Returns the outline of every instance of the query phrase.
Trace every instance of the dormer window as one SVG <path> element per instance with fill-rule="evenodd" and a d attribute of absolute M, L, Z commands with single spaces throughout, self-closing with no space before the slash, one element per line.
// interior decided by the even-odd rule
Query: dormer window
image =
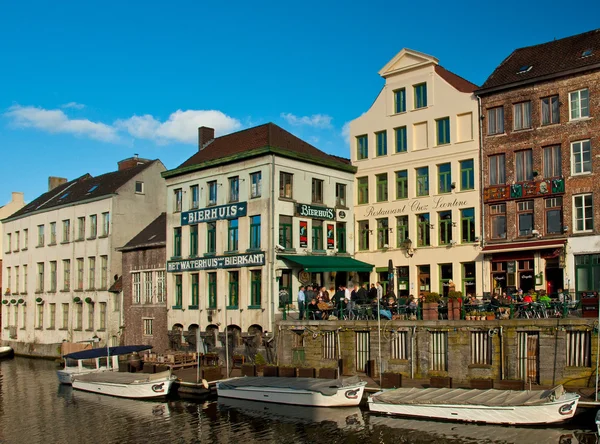
<path fill-rule="evenodd" d="M 522 74 L 528 72 L 532 69 L 533 65 L 524 65 L 518 70 L 517 74 Z"/>
<path fill-rule="evenodd" d="M 591 49 L 587 49 L 582 52 L 581 57 L 582 58 L 588 57 L 592 55 L 593 53 L 593 49 L 589 48 Z"/>

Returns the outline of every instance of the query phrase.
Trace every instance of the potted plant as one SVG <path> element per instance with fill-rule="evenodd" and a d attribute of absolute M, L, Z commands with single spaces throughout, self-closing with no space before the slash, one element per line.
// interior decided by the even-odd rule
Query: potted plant
<path fill-rule="evenodd" d="M 462 303 L 462 292 L 453 290 L 448 292 L 448 320 L 460 320 L 460 315 Z"/>
<path fill-rule="evenodd" d="M 25 303 L 24 299 L 20 298 L 22 299 L 18 299 L 18 304 L 23 304 Z"/>
<path fill-rule="evenodd" d="M 263 372 L 266 362 L 265 358 L 263 357 L 261 353 L 256 353 L 255 357 L 254 358 L 254 364 L 255 362 L 257 372 Z"/>
<path fill-rule="evenodd" d="M 296 377 L 296 369 L 294 366 L 288 365 L 281 365 L 279 366 L 278 375 L 280 377 Z"/>
<path fill-rule="evenodd" d="M 85 300 L 86 303 L 89 304 L 93 304 L 93 299 L 92 301 L 91 297 L 86 297 Z"/>
<path fill-rule="evenodd" d="M 18 302 L 17 301 L 16 299 L 11 299 L 10 303 L 14 305 Z"/>
<path fill-rule="evenodd" d="M 81 302 L 81 298 L 77 296 L 75 298 L 74 296 L 73 302 L 75 303 L 79 303 Z"/>
<path fill-rule="evenodd" d="M 43 303 L 43 299 L 41 297 L 37 297 L 39 298 L 36 298 L 36 302 L 37 304 L 41 304 Z"/>
<path fill-rule="evenodd" d="M 5 305 L 6 305 L 10 302 L 9 301 L 5 299 L 1 302 Z"/>
<path fill-rule="evenodd" d="M 438 304 L 440 300 L 440 295 L 436 292 L 429 292 L 424 295 L 423 310 L 423 320 L 438 320 Z"/>
<path fill-rule="evenodd" d="M 486 316 L 487 320 L 495 320 L 496 317 L 494 312 L 492 311 L 488 312 L 487 311 Z"/>

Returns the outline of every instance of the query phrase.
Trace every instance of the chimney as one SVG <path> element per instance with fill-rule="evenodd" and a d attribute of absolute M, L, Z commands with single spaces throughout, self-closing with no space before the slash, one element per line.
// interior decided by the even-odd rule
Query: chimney
<path fill-rule="evenodd" d="M 12 192 L 12 198 L 11 202 L 16 203 L 24 203 L 24 193 L 22 192 Z"/>
<path fill-rule="evenodd" d="M 134 156 L 120 161 L 118 163 L 118 170 L 120 171 L 134 167 L 138 165 L 144 164 L 150 162 L 148 159 L 143 159 L 138 157 L 140 156 L 136 153 L 135 152 Z"/>
<path fill-rule="evenodd" d="M 66 178 L 51 176 L 48 179 L 48 191 L 50 191 L 63 184 L 67 182 Z"/>
<path fill-rule="evenodd" d="M 198 128 L 198 147 L 199 151 L 205 148 L 214 140 L 214 130 L 215 129 L 203 126 Z"/>

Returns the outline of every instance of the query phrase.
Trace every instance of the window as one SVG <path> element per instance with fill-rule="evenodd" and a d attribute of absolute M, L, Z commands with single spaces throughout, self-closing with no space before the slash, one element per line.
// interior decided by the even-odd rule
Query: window
<path fill-rule="evenodd" d="M 452 192 L 451 191 L 451 185 L 452 181 L 451 174 L 451 163 L 445 163 L 438 166 L 438 194 L 448 193 Z"/>
<path fill-rule="evenodd" d="M 518 103 L 513 105 L 513 120 L 514 118 L 513 126 L 514 130 L 518 130 L 531 128 L 531 102 L 529 101 Z"/>
<path fill-rule="evenodd" d="M 429 213 L 425 213 L 416 215 L 417 221 L 417 246 L 421 247 L 430 245 L 430 218 Z"/>
<path fill-rule="evenodd" d="M 533 163 L 532 149 L 517 151 L 515 154 L 515 178 L 516 182 L 529 181 L 533 180 L 533 168 L 532 161 Z"/>
<path fill-rule="evenodd" d="M 261 177 L 261 172 L 257 172 L 250 174 L 251 190 L 251 198 L 256 198 L 261 197 L 261 185 L 262 181 Z"/>
<path fill-rule="evenodd" d="M 189 255 L 192 256 L 197 256 L 198 254 L 198 226 L 199 225 L 195 224 L 194 225 L 190 225 L 190 240 Z"/>
<path fill-rule="evenodd" d="M 396 114 L 399 113 L 406 112 L 406 92 L 405 88 L 400 88 L 402 89 L 395 90 L 394 93 L 394 111 Z"/>
<path fill-rule="evenodd" d="M 591 367 L 591 332 L 585 331 L 566 331 L 566 365 L 569 367 Z"/>
<path fill-rule="evenodd" d="M 584 140 L 580 141 L 571 143 L 572 160 L 571 161 L 572 165 L 571 169 L 572 175 L 579 174 L 589 173 L 592 171 L 591 156 L 591 145 L 590 140 Z"/>
<path fill-rule="evenodd" d="M 237 251 L 238 249 L 239 231 L 238 227 L 239 223 L 238 219 L 232 219 L 228 221 L 228 251 Z"/>
<path fill-rule="evenodd" d="M 369 222 L 365 220 L 366 221 L 358 221 L 358 228 L 359 234 L 358 232 L 359 244 L 359 250 L 369 250 L 369 234 L 370 236 L 369 227 Z"/>
<path fill-rule="evenodd" d="M 20 291 L 20 267 L 18 266 L 13 267 L 15 268 L 15 293 L 17 293 L 17 295 Z M 11 288 L 9 284 L 8 288 Z"/>
<path fill-rule="evenodd" d="M 422 83 L 414 86 L 414 108 L 417 109 L 427 107 L 427 87 L 426 83 Z"/>
<path fill-rule="evenodd" d="M 496 155 L 489 156 L 489 185 L 502 185 L 506 183 L 505 174 L 505 154 L 498 154 Z"/>
<path fill-rule="evenodd" d="M 570 120 L 574 120 L 589 117 L 589 93 L 588 89 L 583 89 L 576 91 L 569 93 L 569 98 Z"/>
<path fill-rule="evenodd" d="M 312 220 L 311 228 L 312 234 L 312 250 L 317 251 L 324 250 L 323 243 L 323 221 L 319 220 Z"/>
<path fill-rule="evenodd" d="M 228 309 L 237 309 L 239 305 L 239 271 L 232 271 L 228 273 L 229 277 L 229 292 Z"/>
<path fill-rule="evenodd" d="M 337 331 L 327 331 L 323 333 L 323 359 L 329 359 L 333 360 L 337 359 Z"/>
<path fill-rule="evenodd" d="M 88 274 L 88 289 L 92 290 L 95 289 L 95 269 L 96 261 L 95 257 L 89 257 L 88 260 L 88 265 L 89 269 Z"/>
<path fill-rule="evenodd" d="M 93 214 L 95 215 L 90 215 L 90 238 L 96 238 L 97 234 L 97 215 Z"/>
<path fill-rule="evenodd" d="M 175 304 L 174 308 L 182 308 L 182 275 L 178 274 L 179 275 L 175 275 L 175 298 L 174 300 Z"/>
<path fill-rule="evenodd" d="M 85 237 L 85 217 L 79 217 L 78 220 L 78 235 L 77 240 L 83 240 Z"/>
<path fill-rule="evenodd" d="M 408 333 L 405 331 L 396 331 L 391 334 L 390 343 L 391 350 L 390 351 L 391 359 L 396 360 L 407 360 L 409 355 L 408 350 Z"/>
<path fill-rule="evenodd" d="M 450 244 L 450 242 L 452 239 L 452 229 L 453 225 L 452 220 L 452 212 L 450 211 L 438 212 L 439 222 L 439 244 L 444 245 Z"/>
<path fill-rule="evenodd" d="M 461 236 L 462 242 L 475 242 L 475 215 L 474 208 L 469 208 L 461 210 Z"/>
<path fill-rule="evenodd" d="M 133 304 L 140 304 L 141 302 L 141 273 L 137 272 L 133 273 L 132 274 L 132 286 Z"/>
<path fill-rule="evenodd" d="M 19 251 L 20 247 L 20 232 L 18 231 L 17 230 L 14 234 L 14 250 L 12 251 L 16 252 Z"/>
<path fill-rule="evenodd" d="M 212 205 L 216 205 L 217 201 L 217 181 L 209 181 L 208 183 L 207 181 L 208 191 L 208 201 L 207 203 L 210 207 Z"/>
<path fill-rule="evenodd" d="M 447 371 L 448 367 L 447 363 L 448 359 L 448 333 L 444 331 L 431 331 L 430 334 L 431 366 L 431 370 L 436 371 Z"/>
<path fill-rule="evenodd" d="M 217 272 L 208 272 L 208 308 L 216 309 L 217 305 Z"/>
<path fill-rule="evenodd" d="M 501 106 L 487 109 L 487 129 L 488 135 L 500 134 L 504 133 L 504 108 Z"/>
<path fill-rule="evenodd" d="M 22 250 L 27 250 L 28 248 L 28 229 L 24 229 L 23 232 L 23 238 L 24 236 L 23 242 L 24 244 Z"/>
<path fill-rule="evenodd" d="M 461 190 L 474 190 L 474 162 L 472 158 L 468 160 L 460 161 L 461 183 Z"/>
<path fill-rule="evenodd" d="M 143 335 L 146 336 L 152 336 L 153 334 L 153 319 L 151 318 L 143 318 Z"/>
<path fill-rule="evenodd" d="M 323 180 L 313 178 L 312 181 L 312 202 L 315 203 L 323 203 Z"/>
<path fill-rule="evenodd" d="M 11 233 L 7 233 L 6 237 L 7 247 L 5 252 L 8 253 L 10 253 L 12 248 L 11 241 Z"/>
<path fill-rule="evenodd" d="M 182 228 L 180 227 L 176 227 L 178 228 L 174 228 L 174 235 L 173 252 L 173 256 L 176 257 L 181 257 L 181 240 Z"/>
<path fill-rule="evenodd" d="M 543 158 L 544 176 L 545 178 L 560 177 L 562 176 L 561 145 L 553 145 L 555 146 L 543 147 Z"/>
<path fill-rule="evenodd" d="M 262 275 L 260 270 L 250 270 L 251 278 L 251 294 L 250 307 L 260 307 L 262 302 L 262 296 L 261 292 L 262 284 Z"/>
<path fill-rule="evenodd" d="M 109 232 L 110 219 L 110 215 L 109 212 L 104 212 L 106 213 L 102 213 L 102 236 L 108 236 Z"/>
<path fill-rule="evenodd" d="M 55 245 L 56 243 L 56 222 L 52 222 L 49 224 L 50 228 L 50 240 L 49 245 Z"/>
<path fill-rule="evenodd" d="M 406 170 L 396 171 L 396 199 L 404 199 L 408 198 L 408 171 Z"/>
<path fill-rule="evenodd" d="M 83 320 L 82 321 L 83 315 L 83 304 L 81 303 L 77 303 L 76 305 L 75 303 L 76 309 L 76 319 L 75 330 L 82 330 Z"/>
<path fill-rule="evenodd" d="M 407 131 L 406 126 L 402 126 L 402 127 L 395 128 L 396 152 L 397 153 L 406 152 L 407 150 Z"/>
<path fill-rule="evenodd" d="M 376 175 L 376 194 L 377 202 L 382 202 L 388 200 L 388 186 L 387 173 L 386 173 Z"/>
<path fill-rule="evenodd" d="M 338 222 L 336 225 L 336 246 L 338 253 L 347 253 L 346 227 L 346 223 L 342 222 Z"/>
<path fill-rule="evenodd" d="M 377 219 L 377 248 L 382 249 L 389 248 L 389 225 L 388 218 Z"/>
<path fill-rule="evenodd" d="M 107 303 L 105 302 L 100 302 L 99 305 L 100 311 L 100 315 L 99 324 L 98 326 L 99 330 L 105 330 L 106 328 L 106 319 Z"/>
<path fill-rule="evenodd" d="M 100 285 L 100 289 L 107 289 L 108 287 L 108 256 L 104 255 L 102 255 L 101 257 L 100 255 L 101 261 L 101 270 Z"/>
<path fill-rule="evenodd" d="M 575 195 L 573 198 L 575 210 L 574 215 L 574 232 L 580 232 L 589 231 L 593 230 L 593 199 L 592 194 Z"/>
<path fill-rule="evenodd" d="M 396 219 L 397 246 L 397 247 L 401 247 L 404 242 L 408 239 L 408 233 L 409 229 L 408 224 L 408 218 L 407 214 L 402 216 L 397 216 Z"/>
<path fill-rule="evenodd" d="M 198 209 L 199 207 L 199 186 L 197 185 L 194 185 L 190 186 L 190 199 L 191 197 L 190 208 L 193 209 Z"/>
<path fill-rule="evenodd" d="M 88 304 L 88 330 L 94 330 L 94 304 Z"/>
<path fill-rule="evenodd" d="M 64 291 L 68 291 L 70 290 L 71 268 L 71 261 L 68 259 L 64 260 L 63 261 L 63 289 Z"/>
<path fill-rule="evenodd" d="M 207 223 L 207 237 L 206 254 L 212 254 L 216 253 L 216 238 L 217 234 L 216 227 L 216 221 Z"/>
<path fill-rule="evenodd" d="M 291 216 L 279 215 L 279 245 L 283 246 L 285 249 L 289 249 L 293 248 L 292 226 L 293 222 L 293 218 Z"/>
<path fill-rule="evenodd" d="M 563 230 L 562 229 L 562 197 L 554 197 L 545 199 L 545 206 L 546 234 L 561 234 Z"/>
<path fill-rule="evenodd" d="M 229 178 L 229 202 L 238 202 L 239 200 L 239 178 L 240 177 L 237 176 Z"/>
<path fill-rule="evenodd" d="M 376 132 L 375 134 L 376 138 L 376 155 L 379 156 L 383 156 L 387 155 L 387 131 L 383 130 L 385 131 Z"/>
<path fill-rule="evenodd" d="M 37 304 L 37 323 L 36 328 L 41 329 L 43 328 L 43 318 L 44 312 L 43 310 L 44 306 L 43 304 L 39 304 L 38 306 Z"/>
<path fill-rule="evenodd" d="M 7 278 L 6 287 L 6 291 L 10 290 L 12 287 L 12 278 L 11 267 L 7 267 L 6 270 Z"/>
<path fill-rule="evenodd" d="M 27 293 L 28 283 L 28 265 L 23 265 L 23 292 L 26 293 Z"/>
<path fill-rule="evenodd" d="M 368 157 L 368 137 L 367 135 L 364 135 L 356 137 L 357 145 L 357 160 L 367 159 Z"/>
<path fill-rule="evenodd" d="M 293 199 L 293 174 L 284 172 L 280 172 L 280 198 Z"/>
<path fill-rule="evenodd" d="M 198 273 L 194 273 L 192 274 L 191 275 L 191 304 L 190 302 L 191 307 L 198 308 L 199 306 L 199 275 Z"/>
<path fill-rule="evenodd" d="M 183 194 L 181 188 L 174 190 L 174 212 L 181 212 L 182 210 L 182 198 Z"/>
<path fill-rule="evenodd" d="M 260 214 L 255 216 L 251 216 L 250 221 L 250 249 L 261 249 L 261 218 Z"/>
<path fill-rule="evenodd" d="M 336 206 L 341 207 L 346 207 L 346 184 L 336 183 Z"/>
<path fill-rule="evenodd" d="M 56 292 L 57 286 L 57 262 L 55 261 L 51 261 L 50 264 L 50 292 Z"/>
<path fill-rule="evenodd" d="M 135 184 L 135 193 L 141 194 L 144 193 L 144 182 L 140 181 L 136 181 Z"/>
<path fill-rule="evenodd" d="M 65 330 L 68 329 L 69 323 L 69 304 L 67 303 L 63 303 L 62 306 L 62 325 L 61 329 Z"/>
<path fill-rule="evenodd" d="M 518 230 L 519 236 L 528 236 L 532 234 L 534 220 L 534 216 L 533 212 L 534 206 L 533 200 L 528 200 L 526 201 L 517 202 Z"/>
<path fill-rule="evenodd" d="M 39 247 L 43 247 L 44 245 L 44 225 L 38 225 L 38 242 L 37 246 Z"/>
<path fill-rule="evenodd" d="M 359 177 L 361 178 L 357 178 L 358 198 L 358 204 L 366 204 L 369 202 L 368 189 L 368 177 Z"/>
<path fill-rule="evenodd" d="M 77 290 L 83 290 L 84 266 L 84 262 L 83 258 L 77 258 Z"/>
<path fill-rule="evenodd" d="M 416 176 L 417 196 L 425 196 L 429 195 L 429 180 L 428 167 L 422 167 L 416 169 Z"/>
<path fill-rule="evenodd" d="M 70 240 L 70 220 L 63 220 L 63 227 L 62 242 L 65 243 L 69 242 Z"/>
<path fill-rule="evenodd" d="M 546 97 L 541 99 L 541 109 L 542 113 L 541 122 L 542 125 L 546 125 L 559 123 L 560 118 L 559 107 L 559 95 L 554 95 L 556 96 Z"/>
<path fill-rule="evenodd" d="M 36 292 L 40 293 L 44 291 L 44 263 L 37 263 L 37 283 Z"/>
<path fill-rule="evenodd" d="M 143 273 L 143 295 L 145 304 L 153 304 L 153 274 L 150 270 Z"/>
<path fill-rule="evenodd" d="M 157 299 L 157 303 L 161 304 L 166 302 L 165 281 L 165 271 L 158 271 L 156 272 L 157 276 L 157 284 L 156 291 Z"/>
<path fill-rule="evenodd" d="M 444 118 L 436 120 L 437 138 L 437 145 L 450 144 L 450 120 L 448 116 Z"/>
<path fill-rule="evenodd" d="M 490 337 L 487 331 L 472 331 L 470 340 L 471 356 L 471 365 L 491 365 L 491 359 L 492 355 L 491 350 L 491 342 Z"/>

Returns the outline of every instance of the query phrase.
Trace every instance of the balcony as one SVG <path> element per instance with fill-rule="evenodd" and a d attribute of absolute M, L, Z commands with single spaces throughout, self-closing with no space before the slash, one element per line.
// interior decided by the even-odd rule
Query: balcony
<path fill-rule="evenodd" d="M 540 197 L 562 194 L 565 192 L 565 182 L 563 177 L 556 177 L 545 179 L 519 182 L 509 185 L 493 185 L 484 188 L 484 203 L 500 202 L 525 198 Z"/>

